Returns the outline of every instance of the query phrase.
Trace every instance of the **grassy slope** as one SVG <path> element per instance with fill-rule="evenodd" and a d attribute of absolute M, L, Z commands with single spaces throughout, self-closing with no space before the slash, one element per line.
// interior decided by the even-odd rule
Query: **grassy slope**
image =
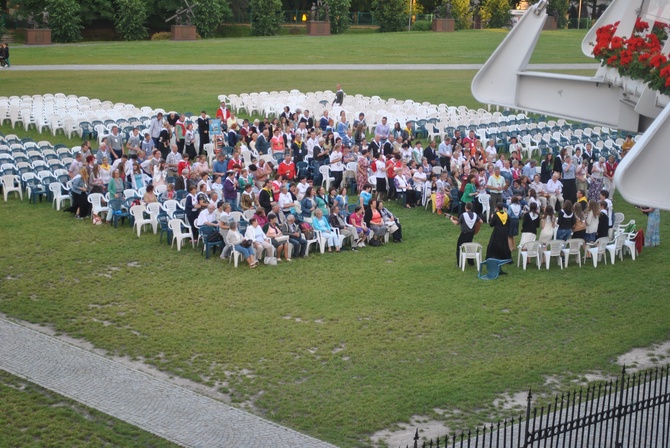
<path fill-rule="evenodd" d="M 511 275 L 494 282 L 479 282 L 471 269 L 464 274 L 455 267 L 453 251 L 458 231 L 445 220 L 420 210 L 400 211 L 407 243 L 353 253 L 315 255 L 311 260 L 256 270 L 234 269 L 216 258 L 206 263 L 196 251 L 171 251 L 151 234 L 138 239 L 126 228 L 95 227 L 50 210 L 47 204 L 32 206 L 12 201 L 0 204 L 0 230 L 6 242 L 0 261 L 5 276 L 0 282 L 0 311 L 19 318 L 53 324 L 56 328 L 118 354 L 141 358 L 173 373 L 231 391 L 234 402 L 250 402 L 267 417 L 343 446 L 361 446 L 366 435 L 416 414 L 431 414 L 434 407 L 473 411 L 503 392 L 542 388 L 545 375 L 614 370 L 611 362 L 627 349 L 667 338 L 669 303 L 656 292 L 667 286 L 662 249 L 646 250 L 635 264 L 630 260 L 611 266 L 519 271 L 510 267 Z M 644 217 L 619 200 L 618 208 L 644 225 Z M 486 245 L 489 233 L 487 228 L 476 239 Z M 668 238 L 668 223 L 664 221 L 662 238 Z M 644 276 L 645 283 L 629 281 Z"/>
<path fill-rule="evenodd" d="M 287 36 L 234 39 L 215 39 L 190 42 L 150 41 L 128 43 L 124 42 L 79 44 L 38 47 L 12 46 L 12 65 L 57 64 L 275 64 L 391 63 L 406 64 L 431 63 L 483 63 L 507 34 L 502 30 L 474 30 L 455 33 L 434 33 L 426 32 L 375 34 L 347 34 L 322 38 L 313 38 L 306 36 Z M 543 32 L 532 63 L 576 63 L 593 62 L 580 53 L 580 44 L 585 32 L 581 29 Z"/>
<path fill-rule="evenodd" d="M 63 446 L 74 447 L 97 446 L 151 447 L 174 447 L 175 445 L 124 422 L 94 410 L 0 370 L 0 446 L 25 447 Z"/>

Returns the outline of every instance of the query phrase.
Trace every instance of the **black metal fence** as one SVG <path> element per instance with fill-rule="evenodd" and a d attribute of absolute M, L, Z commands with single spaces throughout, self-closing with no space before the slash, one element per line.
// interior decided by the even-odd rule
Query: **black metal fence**
<path fill-rule="evenodd" d="M 526 415 L 461 433 L 421 442 L 417 428 L 412 447 L 417 448 L 529 448 L 533 447 L 564 448 L 670 448 L 670 365 L 627 375 L 624 367 L 620 377 L 612 381 L 597 383 L 578 390 L 557 395 L 550 404 L 536 408 L 531 407 L 532 393 L 528 393 Z"/>

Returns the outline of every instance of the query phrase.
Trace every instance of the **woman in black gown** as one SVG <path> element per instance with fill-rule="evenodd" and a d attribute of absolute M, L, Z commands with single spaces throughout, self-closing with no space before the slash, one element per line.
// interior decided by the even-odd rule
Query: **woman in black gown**
<path fill-rule="evenodd" d="M 496 205 L 496 213 L 493 214 L 490 220 L 490 224 L 493 229 L 487 249 L 486 257 L 504 260 L 511 259 L 511 253 L 508 242 L 508 238 L 510 219 L 501 202 Z"/>

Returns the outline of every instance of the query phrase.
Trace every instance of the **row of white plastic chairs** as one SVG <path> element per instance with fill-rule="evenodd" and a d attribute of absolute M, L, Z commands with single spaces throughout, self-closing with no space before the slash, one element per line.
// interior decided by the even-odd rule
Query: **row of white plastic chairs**
<path fill-rule="evenodd" d="M 548 271 L 552 258 L 556 259 L 558 265 L 561 269 L 568 267 L 570 257 L 573 256 L 580 267 L 587 256 L 592 259 L 595 268 L 602 258 L 607 265 L 607 255 L 609 254 L 610 264 L 615 264 L 617 255 L 622 262 L 624 252 L 628 252 L 632 259 L 636 259 L 637 251 L 635 245 L 635 238 L 638 232 L 624 232 L 622 227 L 614 235 L 613 239 L 606 237 L 599 238 L 592 244 L 587 244 L 584 239 L 572 238 L 566 241 L 554 239 L 546 243 L 534 240 L 525 242 L 517 248 L 517 267 L 523 264 L 523 271 L 527 268 L 528 261 L 534 259 L 538 270 L 544 265 Z M 483 247 L 478 243 L 463 243 L 460 248 L 459 266 L 464 272 L 467 259 L 473 259 L 479 265 L 482 261 Z"/>

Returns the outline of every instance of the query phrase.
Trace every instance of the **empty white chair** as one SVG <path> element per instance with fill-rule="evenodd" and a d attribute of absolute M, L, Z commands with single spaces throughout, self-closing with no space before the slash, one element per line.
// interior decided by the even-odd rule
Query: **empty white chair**
<path fill-rule="evenodd" d="M 330 177 L 330 167 L 327 165 L 322 165 L 319 167 L 319 171 L 322 176 L 323 180 L 322 181 L 322 185 L 325 189 L 327 193 L 328 192 L 331 182 L 335 181 L 334 177 Z"/>
<path fill-rule="evenodd" d="M 6 175 L 2 176 L 1 180 L 4 197 L 4 201 L 7 202 L 7 197 L 10 192 L 18 192 L 18 193 L 22 201 L 22 189 L 20 179 L 17 175 L 13 175 L 9 174 L 11 175 Z"/>
<path fill-rule="evenodd" d="M 179 205 L 178 201 L 174 200 L 167 200 L 162 204 L 162 208 L 171 219 L 172 219 L 174 212 L 178 209 Z"/>
<path fill-rule="evenodd" d="M 464 272 L 467 259 L 471 259 L 475 260 L 475 266 L 478 268 L 482 260 L 482 248 L 481 244 L 477 243 L 463 243 L 460 247 L 460 251 L 459 264 Z"/>
<path fill-rule="evenodd" d="M 561 258 L 565 242 L 562 240 L 550 240 L 547 244 L 544 254 L 546 269 L 548 270 L 550 265 L 550 261 L 552 257 L 556 257 L 559 265 L 563 270 L 563 264 Z"/>
<path fill-rule="evenodd" d="M 519 267 L 521 260 L 523 263 L 523 269 L 526 270 L 527 264 L 529 258 L 535 258 L 538 271 L 541 267 L 543 254 L 543 249 L 544 247 L 542 243 L 538 241 L 531 241 L 523 244 L 518 250 L 518 254 L 517 267 Z"/>
<path fill-rule="evenodd" d="M 581 253 L 585 243 L 584 239 L 569 239 L 562 250 L 564 257 L 564 262 L 567 269 L 570 255 L 574 255 L 580 267 L 582 262 L 582 257 Z"/>
<path fill-rule="evenodd" d="M 490 218 L 491 211 L 490 204 L 490 195 L 485 193 L 480 193 L 477 197 L 478 200 L 482 206 L 482 214 L 484 218 L 485 221 L 488 222 Z"/>
<path fill-rule="evenodd" d="M 614 241 L 610 242 L 606 247 L 606 249 L 610 255 L 611 264 L 615 264 L 616 255 L 618 255 L 621 261 L 623 261 L 623 250 L 624 242 L 627 236 L 623 234 L 619 234 L 615 236 Z"/>
<path fill-rule="evenodd" d="M 177 250 L 180 251 L 184 239 L 190 239 L 193 248 L 195 248 L 192 231 L 191 227 L 184 224 L 182 220 L 178 219 L 172 219 L 168 222 L 168 226 L 173 233 L 171 248 L 176 240 L 177 244 Z"/>
<path fill-rule="evenodd" d="M 607 249 L 606 249 L 609 242 L 609 237 L 603 237 L 596 240 L 593 247 L 589 248 L 588 251 L 590 255 L 593 260 L 594 267 L 597 267 L 597 263 L 602 255 L 604 259 L 606 265 L 607 263 L 607 259 L 606 255 Z"/>
<path fill-rule="evenodd" d="M 138 238 L 140 237 L 142 228 L 146 225 L 153 225 L 151 218 L 146 218 L 144 215 L 146 208 L 144 205 L 136 205 L 131 207 L 130 213 L 134 220 L 133 228 L 137 230 L 137 234 Z"/>
<path fill-rule="evenodd" d="M 103 206 L 102 203 L 105 198 L 102 194 L 98 193 L 92 193 L 88 195 L 88 202 L 92 204 L 91 216 L 96 215 L 101 216 L 100 214 L 109 212 L 109 206 Z"/>
<path fill-rule="evenodd" d="M 48 185 L 53 197 L 52 208 L 56 207 L 57 211 L 60 211 L 61 205 L 64 201 L 71 201 L 70 195 L 63 194 L 63 190 L 61 182 L 53 182 Z"/>
<path fill-rule="evenodd" d="M 153 229 L 153 233 L 156 234 L 158 229 L 158 216 L 161 210 L 161 204 L 157 202 L 153 203 L 146 204 L 146 211 L 149 215 L 149 217 Z"/>

